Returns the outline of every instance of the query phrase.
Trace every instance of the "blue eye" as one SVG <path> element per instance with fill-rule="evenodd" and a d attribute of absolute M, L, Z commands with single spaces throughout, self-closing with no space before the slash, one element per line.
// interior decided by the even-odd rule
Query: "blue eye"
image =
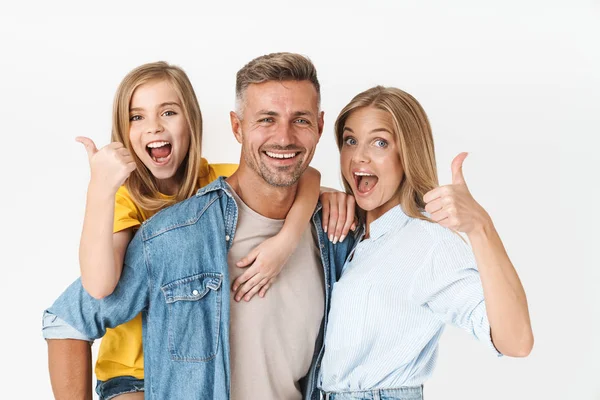
<path fill-rule="evenodd" d="M 297 119 L 296 122 L 303 124 L 308 124 L 309 122 L 308 120 L 304 119 Z"/>
<path fill-rule="evenodd" d="M 388 142 L 382 139 L 378 139 L 375 141 L 375 145 L 378 147 L 382 148 L 386 148 L 388 146 Z"/>
<path fill-rule="evenodd" d="M 141 120 L 142 117 L 139 115 L 134 115 L 130 117 L 130 121 L 137 121 Z"/>
<path fill-rule="evenodd" d="M 262 119 L 261 119 L 257 122 L 264 123 L 269 123 L 274 122 L 273 118 L 267 117 Z"/>
<path fill-rule="evenodd" d="M 344 139 L 344 144 L 349 146 L 356 145 L 357 141 L 352 137 L 348 137 Z"/>

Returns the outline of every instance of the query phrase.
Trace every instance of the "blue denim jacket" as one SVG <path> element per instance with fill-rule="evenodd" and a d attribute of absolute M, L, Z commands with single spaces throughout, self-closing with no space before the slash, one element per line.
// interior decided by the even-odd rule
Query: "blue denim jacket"
<path fill-rule="evenodd" d="M 101 300 L 96 300 L 87 294 L 78 279 L 60 296 L 49 310 L 91 340 L 102 337 L 107 329 L 122 324 L 142 312 L 145 360 L 145 395 L 147 399 L 210 399 L 225 400 L 230 398 L 229 321 L 229 282 L 227 254 L 235 234 L 238 214 L 237 205 L 222 177 L 198 192 L 194 197 L 161 211 L 142 225 L 128 247 L 121 278 L 113 294 Z M 325 278 L 325 314 L 315 348 L 312 365 L 303 383 L 305 399 L 314 400 L 319 398 L 316 382 L 323 350 L 323 340 L 330 302 L 331 286 L 339 276 L 345 260 L 353 245 L 353 237 L 334 245 L 327 239 L 321 227 L 320 205 L 311 219 L 317 231 Z"/>

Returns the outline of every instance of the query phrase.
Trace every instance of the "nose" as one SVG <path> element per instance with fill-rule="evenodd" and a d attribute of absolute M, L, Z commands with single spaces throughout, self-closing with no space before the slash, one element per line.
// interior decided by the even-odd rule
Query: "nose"
<path fill-rule="evenodd" d="M 370 160 L 368 149 L 363 145 L 358 145 L 360 146 L 356 146 L 355 150 L 352 155 L 352 161 L 355 163 L 368 163 Z"/>
<path fill-rule="evenodd" d="M 146 129 L 147 133 L 152 134 L 161 133 L 164 129 L 159 119 L 157 118 L 148 118 L 147 121 Z"/>
<path fill-rule="evenodd" d="M 293 134 L 292 127 L 288 124 L 281 124 L 278 128 L 275 134 L 274 142 L 283 147 L 287 146 L 293 143 Z"/>

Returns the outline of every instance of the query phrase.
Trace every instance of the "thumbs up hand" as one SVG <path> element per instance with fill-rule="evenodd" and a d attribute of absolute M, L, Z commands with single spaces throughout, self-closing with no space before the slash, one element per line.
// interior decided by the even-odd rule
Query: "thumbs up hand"
<path fill-rule="evenodd" d="M 90 166 L 91 174 L 90 184 L 105 190 L 113 196 L 119 188 L 136 168 L 136 163 L 128 149 L 121 142 L 113 142 L 98 150 L 94 142 L 90 138 L 84 137 L 77 137 L 76 141 L 83 144 L 87 152 Z"/>
<path fill-rule="evenodd" d="M 468 235 L 476 230 L 480 229 L 491 219 L 486 211 L 475 200 L 472 196 L 466 184 L 462 170 L 462 165 L 468 154 L 463 152 L 456 156 L 453 161 L 451 166 L 452 172 L 452 184 L 438 187 L 426 193 L 423 199 L 426 205 L 425 210 L 430 214 L 432 219 L 443 226 L 457 231 L 466 233 Z"/>

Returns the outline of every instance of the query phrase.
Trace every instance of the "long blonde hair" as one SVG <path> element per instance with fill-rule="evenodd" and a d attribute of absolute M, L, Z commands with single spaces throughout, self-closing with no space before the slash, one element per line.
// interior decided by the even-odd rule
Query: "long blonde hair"
<path fill-rule="evenodd" d="M 414 97 L 398 88 L 377 86 L 356 95 L 340 113 L 335 123 L 335 132 L 338 148 L 341 152 L 343 144 L 343 134 L 346 121 L 353 112 L 363 107 L 372 107 L 389 113 L 392 119 L 402 167 L 404 172 L 398 191 L 402 208 L 405 213 L 411 217 L 432 221 L 421 213 L 424 209 L 425 205 L 422 197 L 428 192 L 438 186 L 438 181 L 432 133 L 428 119 L 422 107 Z M 347 193 L 352 193 L 350 186 L 342 175 L 343 183 Z"/>
<path fill-rule="evenodd" d="M 130 72 L 121 82 L 116 92 L 113 105 L 113 116 L 111 141 L 122 142 L 131 153 L 137 165 L 137 169 L 130 175 L 125 184 L 134 202 L 149 216 L 164 208 L 191 197 L 199 188 L 199 178 L 201 163 L 202 125 L 202 117 L 197 98 L 190 81 L 185 72 L 179 67 L 160 61 L 139 66 Z M 182 104 L 183 113 L 187 121 L 190 131 L 190 144 L 187 154 L 177 172 L 181 177 L 179 188 L 174 196 L 162 196 L 158 190 L 155 178 L 135 153 L 129 140 L 130 118 L 130 104 L 134 91 L 140 86 L 151 81 L 164 80 L 170 83 L 177 94 Z"/>

